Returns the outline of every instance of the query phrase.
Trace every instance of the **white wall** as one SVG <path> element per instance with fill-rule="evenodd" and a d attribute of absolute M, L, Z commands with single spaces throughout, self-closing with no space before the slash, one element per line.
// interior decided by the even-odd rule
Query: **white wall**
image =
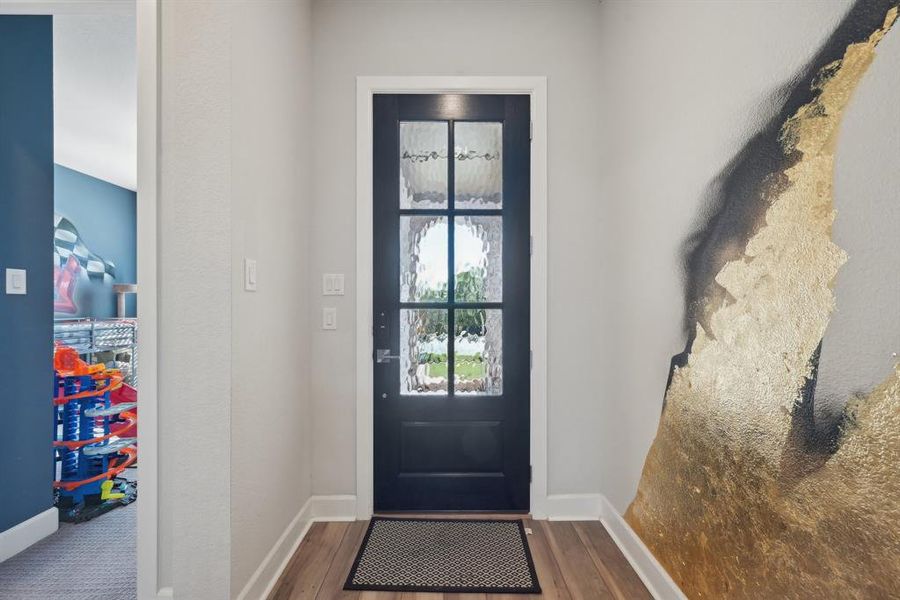
<path fill-rule="evenodd" d="M 605 261 L 599 258 L 594 268 L 581 270 L 583 254 L 593 252 L 598 235 L 611 225 L 597 192 L 602 180 L 592 155 L 600 137 L 601 114 L 597 106 L 603 88 L 596 74 L 599 46 L 600 6 L 597 2 L 319 2 L 314 7 L 315 71 L 315 168 L 311 275 L 312 305 L 312 393 L 314 416 L 313 485 L 315 494 L 355 494 L 355 425 L 354 322 L 355 290 L 349 285 L 345 297 L 327 301 L 338 307 L 338 331 L 319 330 L 322 302 L 320 277 L 323 272 L 346 272 L 348 282 L 354 282 L 355 272 L 355 83 L 356 75 L 465 74 L 549 75 L 550 289 L 567 289 L 566 297 L 553 293 L 550 300 L 550 487 L 553 492 L 592 492 L 602 487 L 596 459 L 602 452 L 602 437 L 595 432 L 603 419 L 596 391 L 608 385 L 610 371 L 584 351 L 605 332 L 603 320 L 585 316 L 606 314 L 599 293 Z"/>
<path fill-rule="evenodd" d="M 160 177 L 159 184 L 159 405 L 160 469 L 159 502 L 160 586 L 174 586 L 178 598 L 226 598 L 229 584 L 230 538 L 231 308 L 231 251 L 232 197 L 231 193 L 230 16 L 226 4 L 207 2 L 163 2 L 161 17 Z"/>
<path fill-rule="evenodd" d="M 603 491 L 621 511 L 633 497 L 645 455 L 656 430 L 671 356 L 684 349 L 681 245 L 700 220 L 711 184 L 741 147 L 773 113 L 774 93 L 797 73 L 838 23 L 848 3 L 822 2 L 813 11 L 807 2 L 644 2 L 612 3 L 603 4 L 603 24 L 597 35 L 603 40 L 600 76 L 603 80 L 609 125 L 600 163 L 604 176 L 603 202 L 610 219 L 622 225 L 593 251 L 616 256 L 611 282 L 605 286 L 614 318 L 606 338 L 613 341 L 605 354 L 615 366 L 616 377 L 600 400 L 604 405 L 604 420 L 610 424 L 597 466 L 603 475 Z"/>
<path fill-rule="evenodd" d="M 233 197 L 232 262 L 233 290 L 240 290 L 243 282 L 242 259 L 247 256 L 258 260 L 258 292 L 234 292 L 232 303 L 232 406 L 231 487 L 232 596 L 238 593 L 311 494 L 311 446 L 308 392 L 308 262 L 311 99 L 311 14 L 309 2 L 243 0 L 233 3 L 232 64 L 232 193 Z"/>
<path fill-rule="evenodd" d="M 835 203 L 838 214 L 834 227 L 834 240 L 849 253 L 849 261 L 839 272 L 835 285 L 837 309 L 824 336 L 816 392 L 818 414 L 820 421 L 839 411 L 853 394 L 866 394 L 891 374 L 900 354 L 900 129 L 897 125 L 900 120 L 900 27 L 896 24 L 879 46 L 875 59 L 846 111 L 836 158 Z"/>
<path fill-rule="evenodd" d="M 160 587 L 173 586 L 176 599 L 220 599 L 236 596 L 309 497 L 311 485 L 309 427 L 307 337 L 307 266 L 311 43 L 309 3 L 273 0 L 162 2 L 160 262 L 160 422 L 161 445 L 160 522 Z M 242 290 L 242 260 L 246 255 L 259 261 L 259 290 L 253 294 Z"/>
<path fill-rule="evenodd" d="M 616 377 L 611 388 L 605 390 L 603 419 L 617 425 L 609 433 L 597 465 L 602 475 L 602 489 L 622 510 L 633 496 L 644 455 L 655 432 L 670 356 L 683 348 L 680 245 L 701 215 L 710 184 L 746 141 L 774 113 L 778 90 L 794 77 L 828 37 L 851 4 L 847 2 L 615 2 L 603 3 L 601 73 L 610 128 L 605 150 L 603 202 L 615 222 L 622 224 L 600 250 L 616 255 L 615 284 L 606 286 L 615 316 L 609 359 L 614 361 Z M 900 34 L 895 30 L 882 42 L 874 64 L 850 104 L 839 138 L 835 179 L 836 240 L 852 254 L 848 269 L 866 269 L 867 261 L 883 251 L 879 266 L 869 271 L 869 290 L 878 290 L 875 305 L 885 311 L 882 322 L 893 321 L 893 351 L 898 344 L 896 250 L 890 252 L 888 231 L 900 231 L 897 209 L 900 157 L 896 128 L 884 127 L 889 113 L 897 124 L 900 68 Z M 826 335 L 825 352 L 840 317 L 861 313 L 870 299 L 845 286 L 845 270 L 837 281 L 838 315 Z M 878 368 L 891 359 L 883 342 Z M 861 226 L 860 219 L 885 219 L 879 225 Z M 857 346 L 867 346 L 873 338 L 854 336 Z M 822 376 L 834 366 L 823 364 Z"/>
<path fill-rule="evenodd" d="M 322 272 L 343 272 L 354 281 L 355 244 L 354 83 L 356 75 L 528 74 L 549 76 L 549 337 L 549 481 L 551 494 L 605 493 L 621 511 L 633 497 L 643 460 L 657 426 L 670 358 L 684 348 L 681 245 L 702 214 L 709 186 L 743 144 L 773 112 L 778 93 L 814 54 L 848 9 L 849 2 L 595 2 L 591 1 L 431 2 L 335 0 L 314 7 L 315 169 L 310 281 L 312 330 L 313 488 L 315 494 L 355 493 L 354 346 L 354 291 L 329 303 L 338 306 L 340 330 L 326 333 L 318 328 L 323 300 L 319 293 Z M 890 81 L 864 85 L 851 107 L 838 153 L 836 202 L 843 215 L 853 207 L 852 187 L 877 173 L 883 177 L 865 188 L 877 214 L 896 188 L 896 156 L 896 137 L 876 135 L 898 98 L 896 75 L 881 75 Z M 900 74 L 898 51 L 885 40 L 875 67 Z M 844 247 L 865 242 L 864 232 L 839 220 L 835 230 Z M 890 302 L 891 287 L 879 292 Z"/>

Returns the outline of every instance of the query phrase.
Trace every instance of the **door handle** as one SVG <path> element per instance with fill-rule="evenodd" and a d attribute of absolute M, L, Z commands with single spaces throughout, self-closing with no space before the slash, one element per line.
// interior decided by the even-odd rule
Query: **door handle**
<path fill-rule="evenodd" d="M 393 360 L 399 360 L 401 356 L 397 355 L 391 355 L 389 349 L 376 349 L 376 363 L 387 363 Z"/>

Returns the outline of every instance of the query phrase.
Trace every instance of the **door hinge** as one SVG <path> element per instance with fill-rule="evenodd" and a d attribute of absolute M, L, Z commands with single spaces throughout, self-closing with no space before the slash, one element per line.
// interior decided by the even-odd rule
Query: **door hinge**
<path fill-rule="evenodd" d="M 532 370 L 533 370 L 533 350 L 529 350 L 529 369 Z"/>
<path fill-rule="evenodd" d="M 529 483 L 533 483 L 533 466 L 529 465 Z"/>
<path fill-rule="evenodd" d="M 529 255 L 532 256 L 533 256 L 533 240 L 534 242 L 533 236 L 530 235 L 529 238 Z"/>
<path fill-rule="evenodd" d="M 529 126 L 529 141 L 533 141 L 534 134 L 533 127 L 533 121 L 530 121 Z"/>

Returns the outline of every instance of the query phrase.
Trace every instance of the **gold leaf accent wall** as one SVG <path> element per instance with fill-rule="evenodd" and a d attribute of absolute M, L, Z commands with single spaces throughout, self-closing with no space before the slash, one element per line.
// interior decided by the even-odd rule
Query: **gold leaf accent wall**
<path fill-rule="evenodd" d="M 761 209 L 737 248 L 733 240 L 714 251 L 725 257 L 692 313 L 692 338 L 685 356 L 672 371 L 659 427 L 644 467 L 636 497 L 625 518 L 690 598 L 900 598 L 900 367 L 871 393 L 848 403 L 834 450 L 807 443 L 797 415 L 815 377 L 818 349 L 835 306 L 832 282 L 847 256 L 830 235 L 835 216 L 831 194 L 835 143 L 843 110 L 874 57 L 876 46 L 898 18 L 896 4 L 859 40 L 845 46 L 841 57 L 821 67 L 811 85 L 810 98 L 782 123 L 778 137 L 782 168 L 763 176 Z"/>

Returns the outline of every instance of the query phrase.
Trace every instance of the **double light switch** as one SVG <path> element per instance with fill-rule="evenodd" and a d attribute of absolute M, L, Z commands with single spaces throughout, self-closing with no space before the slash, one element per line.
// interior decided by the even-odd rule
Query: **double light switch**
<path fill-rule="evenodd" d="M 344 274 L 327 273 L 323 275 L 322 285 L 323 287 L 322 292 L 323 296 L 344 296 Z M 324 307 L 322 314 L 322 330 L 337 330 L 337 307 Z"/>

